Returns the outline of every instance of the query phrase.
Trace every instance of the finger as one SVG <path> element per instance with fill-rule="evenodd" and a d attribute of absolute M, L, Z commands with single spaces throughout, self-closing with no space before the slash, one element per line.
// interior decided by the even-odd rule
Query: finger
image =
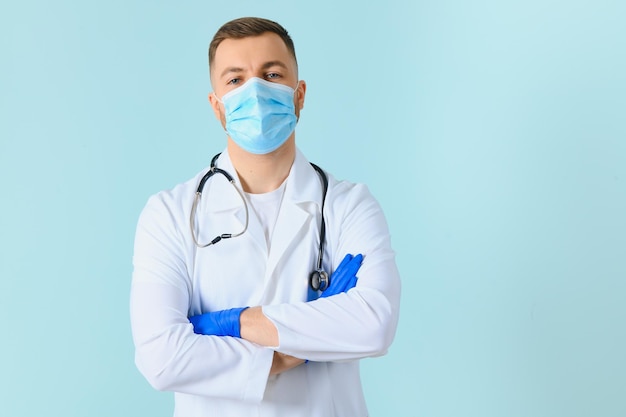
<path fill-rule="evenodd" d="M 350 263 L 353 259 L 353 255 L 347 254 L 339 265 L 331 275 L 331 286 L 334 287 L 338 285 L 342 282 L 344 277 L 346 273 L 346 269 Z"/>
<path fill-rule="evenodd" d="M 361 254 L 357 254 L 359 255 L 354 256 L 350 262 L 348 264 L 345 269 L 345 274 L 346 274 L 351 277 L 352 276 L 356 275 L 357 272 L 360 268 L 362 263 L 363 257 Z"/>
<path fill-rule="evenodd" d="M 356 283 L 356 273 L 360 268 L 363 258 L 364 257 L 360 254 L 354 257 L 342 270 L 340 275 L 337 280 L 336 288 L 335 289 L 335 293 L 345 292 L 353 287 Z"/>
<path fill-rule="evenodd" d="M 358 279 L 358 278 L 355 274 L 350 280 L 344 291 L 345 292 L 355 287 L 357 283 Z"/>
<path fill-rule="evenodd" d="M 192 325 L 194 329 L 194 333 L 196 330 L 197 322 L 198 320 L 196 316 L 191 316 L 193 317 L 189 317 L 189 320 Z"/>
<path fill-rule="evenodd" d="M 353 258 L 353 255 L 351 254 L 346 254 L 345 256 L 339 265 L 336 269 L 336 271 L 338 271 L 347 266 Z"/>
<path fill-rule="evenodd" d="M 202 315 L 195 315 L 197 316 L 190 317 L 189 320 L 193 326 L 193 329 L 194 333 L 199 334 L 206 334 L 206 328 L 205 330 L 206 324 L 206 318 Z"/>

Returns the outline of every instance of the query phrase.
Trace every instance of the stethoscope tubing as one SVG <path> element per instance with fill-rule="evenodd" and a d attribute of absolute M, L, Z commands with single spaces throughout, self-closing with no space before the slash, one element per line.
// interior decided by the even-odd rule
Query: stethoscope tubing
<path fill-rule="evenodd" d="M 204 248 L 216 244 L 222 240 L 240 236 L 246 232 L 249 224 L 249 211 L 247 202 L 243 193 L 235 183 L 234 178 L 226 171 L 217 167 L 216 165 L 220 152 L 212 158 L 209 170 L 201 179 L 196 190 L 190 213 L 190 226 L 192 238 L 195 245 L 199 248 Z M 199 243 L 195 228 L 195 223 L 197 207 L 202 196 L 202 192 L 207 181 L 215 174 L 220 174 L 224 176 L 237 192 L 240 197 L 245 208 L 245 224 L 243 230 L 237 233 L 224 233 L 217 236 L 208 243 L 204 244 Z M 316 268 L 311 274 L 310 280 L 310 284 L 313 290 L 317 291 L 326 289 L 330 282 L 329 276 L 323 269 L 323 256 L 325 245 L 326 228 L 324 212 L 326 198 L 328 190 L 328 178 L 324 171 L 314 163 L 310 163 L 321 178 L 323 189 L 321 209 L 322 216 L 320 227 L 318 256 Z"/>
<path fill-rule="evenodd" d="M 209 171 L 204 175 L 199 184 L 195 193 L 190 215 L 190 227 L 193 241 L 197 247 L 204 248 L 215 244 L 222 240 L 240 236 L 246 232 L 249 224 L 249 209 L 242 192 L 236 185 L 234 179 L 229 173 L 222 169 L 216 167 L 216 161 L 220 154 L 220 152 L 212 158 Z M 242 200 L 245 210 L 245 224 L 243 230 L 238 233 L 224 233 L 217 236 L 208 243 L 206 244 L 200 244 L 195 233 L 195 222 L 197 206 L 202 195 L 202 192 L 206 182 L 215 174 L 222 174 L 235 189 Z"/>
<path fill-rule="evenodd" d="M 325 222 L 324 210 L 327 192 L 328 190 L 328 179 L 324 171 L 320 167 L 313 163 L 310 165 L 317 171 L 319 175 L 322 180 L 323 190 L 321 209 L 322 216 L 320 228 L 320 242 L 319 246 L 318 257 L 317 270 L 322 272 L 322 267 L 323 255 L 325 244 L 326 227 Z"/>

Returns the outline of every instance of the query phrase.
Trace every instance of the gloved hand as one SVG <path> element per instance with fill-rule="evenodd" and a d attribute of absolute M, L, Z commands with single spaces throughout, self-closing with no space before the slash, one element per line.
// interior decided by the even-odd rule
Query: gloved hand
<path fill-rule="evenodd" d="M 360 267 L 363 259 L 361 254 L 354 256 L 350 254 L 347 254 L 335 271 L 331 274 L 330 283 L 327 289 L 322 292 L 320 298 L 328 297 L 334 295 L 347 291 L 355 286 L 358 279 L 356 274 Z"/>
<path fill-rule="evenodd" d="M 190 317 L 189 320 L 193 325 L 194 331 L 195 334 L 222 336 L 230 336 L 240 338 L 240 316 L 243 310 L 247 309 L 249 307 L 245 307 L 241 308 L 235 308 L 224 310 L 206 313 Z"/>

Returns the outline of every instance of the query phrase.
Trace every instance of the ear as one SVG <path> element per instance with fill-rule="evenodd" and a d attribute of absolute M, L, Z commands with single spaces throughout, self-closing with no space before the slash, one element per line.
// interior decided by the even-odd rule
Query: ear
<path fill-rule="evenodd" d="M 304 105 L 306 90 L 306 83 L 304 80 L 300 80 L 296 90 L 296 93 L 294 99 L 296 107 L 299 110 L 303 109 Z"/>
<path fill-rule="evenodd" d="M 214 114 L 218 121 L 222 122 L 222 117 L 221 117 L 223 113 L 221 110 L 221 104 L 218 100 L 214 92 L 212 92 L 208 94 L 208 100 L 214 112 Z"/>

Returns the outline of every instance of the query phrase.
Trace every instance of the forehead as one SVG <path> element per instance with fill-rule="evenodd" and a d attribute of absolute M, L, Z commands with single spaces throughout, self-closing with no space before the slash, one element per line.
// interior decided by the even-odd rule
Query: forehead
<path fill-rule="evenodd" d="M 237 39 L 226 39 L 221 42 L 216 49 L 214 58 L 211 69 L 212 75 L 219 75 L 225 68 L 232 67 L 251 69 L 270 61 L 280 61 L 289 66 L 295 70 L 296 64 L 295 60 L 282 39 L 276 34 L 269 31 L 258 36 L 248 37 Z"/>

